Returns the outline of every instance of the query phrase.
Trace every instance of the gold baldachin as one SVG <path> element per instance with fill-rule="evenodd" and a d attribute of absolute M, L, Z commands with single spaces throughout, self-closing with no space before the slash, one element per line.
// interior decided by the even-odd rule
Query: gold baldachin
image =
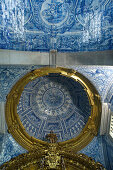
<path fill-rule="evenodd" d="M 57 73 L 63 76 L 69 77 L 70 78 L 78 82 L 83 86 L 85 91 L 86 91 L 91 107 L 91 114 L 85 126 L 81 132 L 78 136 L 72 139 L 63 142 L 59 142 L 59 146 L 65 151 L 67 150 L 76 152 L 80 150 L 90 143 L 94 136 L 97 135 L 98 130 L 100 122 L 101 108 L 101 104 L 100 97 L 96 89 L 95 88 L 88 79 L 81 74 L 74 70 L 60 67 L 54 68 L 49 67 L 46 67 L 38 69 L 32 71 L 28 73 L 23 77 L 15 84 L 10 92 L 7 97 L 6 108 L 5 112 L 6 114 L 6 121 L 8 126 L 8 130 L 12 135 L 16 141 L 26 149 L 30 151 L 38 148 L 40 150 L 44 150 L 48 147 L 49 143 L 35 138 L 30 136 L 25 130 L 25 129 L 17 113 L 17 105 L 19 104 L 19 100 L 25 86 L 26 85 L 31 81 L 43 76 L 49 75 L 51 73 Z"/>
<path fill-rule="evenodd" d="M 54 160 L 48 159 L 45 152 L 41 153 L 39 153 L 36 149 L 35 151 L 31 151 L 27 153 L 22 154 L 14 158 L 13 158 L 9 161 L 5 163 L 1 166 L 0 167 L 1 170 L 21 170 L 37 170 L 41 169 L 46 170 L 66 170 L 105 170 L 105 169 L 102 164 L 98 163 L 100 162 L 95 162 L 92 158 L 87 156 L 88 155 L 82 154 L 70 154 L 66 152 L 59 152 L 59 156 L 57 155 L 56 155 L 55 159 L 54 157 L 52 157 Z M 54 163 L 55 161 L 56 165 L 52 166 L 54 167 L 49 166 L 48 162 Z M 56 161 L 56 157 L 60 158 L 58 164 Z"/>

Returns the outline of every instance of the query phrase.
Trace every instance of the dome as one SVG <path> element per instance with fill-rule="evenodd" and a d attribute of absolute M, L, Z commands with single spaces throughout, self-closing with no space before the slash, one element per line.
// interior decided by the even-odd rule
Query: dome
<path fill-rule="evenodd" d="M 19 116 L 22 123 L 29 135 L 42 140 L 46 140 L 44 138 L 51 130 L 55 132 L 57 134 L 58 140 L 59 141 L 63 141 L 76 137 L 81 131 L 87 122 L 89 117 L 91 113 L 91 108 L 86 91 L 85 91 L 83 86 L 78 82 L 68 77 L 55 73 L 54 73 L 49 74 L 49 75 L 41 77 L 29 82 L 24 88 L 24 89 L 21 95 L 17 110 L 17 112 Z"/>
<path fill-rule="evenodd" d="M 97 134 L 99 125 L 100 119 L 101 108 L 100 97 L 95 87 L 91 84 L 89 80 L 75 70 L 59 67 L 55 68 L 49 67 L 39 68 L 28 73 L 17 82 L 12 89 L 7 97 L 6 110 L 6 119 L 8 127 L 8 130 L 13 136 L 25 149 L 30 150 L 44 147 L 46 149 L 48 142 L 46 138 L 45 139 L 46 135 L 52 132 L 57 136 L 59 145 L 65 150 L 68 146 L 68 150 L 72 150 L 77 151 L 86 146 L 93 138 Z"/>

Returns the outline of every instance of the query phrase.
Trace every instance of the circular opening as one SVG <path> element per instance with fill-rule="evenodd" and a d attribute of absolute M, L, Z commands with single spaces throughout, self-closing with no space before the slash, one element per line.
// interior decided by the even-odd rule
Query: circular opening
<path fill-rule="evenodd" d="M 50 133 L 51 129 L 58 136 L 59 145 L 65 149 L 77 151 L 81 149 L 87 145 L 93 138 L 97 134 L 99 126 L 100 120 L 101 106 L 100 97 L 94 86 L 90 82 L 89 80 L 79 73 L 73 70 L 64 68 L 51 68 L 45 67 L 32 71 L 27 74 L 16 83 L 7 97 L 6 110 L 6 119 L 9 131 L 17 141 L 20 144 L 25 148 L 29 150 L 39 148 L 39 149 L 47 147 L 49 143 L 45 141 L 45 135 Z"/>
<path fill-rule="evenodd" d="M 52 130 L 57 135 L 58 139 L 58 141 L 63 141 L 74 138 L 75 137 L 79 134 L 86 124 L 91 113 L 91 108 L 87 94 L 82 85 L 78 82 L 73 80 L 72 78 L 66 77 L 56 73 L 52 74 L 52 73 L 46 76 L 40 77 L 32 81 L 31 81 L 25 86 L 20 98 L 19 103 L 17 107 L 17 112 L 23 125 L 25 129 L 29 135 L 41 140 L 45 140 L 45 136 Z"/>

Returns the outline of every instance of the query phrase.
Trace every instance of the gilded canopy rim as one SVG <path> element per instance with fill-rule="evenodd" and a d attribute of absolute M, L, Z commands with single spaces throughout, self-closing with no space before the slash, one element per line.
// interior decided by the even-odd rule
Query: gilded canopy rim
<path fill-rule="evenodd" d="M 25 85 L 29 82 L 39 77 L 45 76 L 49 74 L 50 73 L 58 73 L 64 76 L 68 77 L 77 81 L 83 86 L 89 98 L 89 101 L 91 105 L 91 115 L 88 120 L 88 121 L 85 126 L 82 130 L 80 134 L 76 137 L 63 142 L 59 142 L 59 146 L 61 146 L 65 151 L 68 147 L 68 150 L 73 150 L 77 152 L 83 148 L 92 140 L 95 135 L 97 135 L 100 122 L 101 108 L 101 104 L 100 97 L 97 91 L 90 81 L 85 77 L 81 74 L 74 70 L 66 68 L 60 67 L 55 68 L 47 67 L 42 67 L 44 68 L 37 69 L 32 71 L 28 73 L 19 80 L 13 87 L 7 97 L 6 108 L 5 114 L 6 116 L 6 121 L 8 126 L 8 130 L 12 135 L 16 141 L 26 149 L 30 151 L 31 150 L 38 148 L 41 150 L 42 149 L 46 149 L 46 148 L 49 144 L 50 143 L 35 138 L 29 135 L 28 134 L 25 130 L 24 126 L 23 126 L 17 113 L 17 105 L 19 101 L 21 94 L 24 89 Z"/>

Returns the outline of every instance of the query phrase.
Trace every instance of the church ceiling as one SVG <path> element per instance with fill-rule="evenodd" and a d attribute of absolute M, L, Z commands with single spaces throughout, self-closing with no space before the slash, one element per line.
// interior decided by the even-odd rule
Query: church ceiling
<path fill-rule="evenodd" d="M 55 74 L 50 74 L 50 75 L 43 77 L 41 77 L 33 81 L 28 83 L 25 87 L 20 98 L 20 101 L 18 105 L 17 113 L 18 113 L 22 123 L 24 126 L 29 135 L 42 140 L 46 140 L 45 139 L 46 134 L 50 133 L 51 130 L 58 135 L 57 136 L 59 141 L 64 141 L 72 138 L 77 136 L 81 131 L 87 122 L 91 112 L 91 107 L 89 103 L 88 97 L 83 87 L 80 83 L 76 82 L 70 78 Z"/>
<path fill-rule="evenodd" d="M 78 71 L 88 78 L 94 85 L 97 89 L 101 97 L 101 100 L 110 103 L 111 99 L 111 95 L 113 92 L 112 84 L 113 76 L 113 68 L 109 66 L 100 66 L 102 67 L 96 66 L 71 66 L 69 67 Z M 13 65 L 4 65 L 0 67 L 0 80 L 1 88 L 0 101 L 3 102 L 3 101 L 6 102 L 6 97 L 15 83 L 23 76 L 30 71 L 41 67 L 37 66 L 31 65 L 24 65 L 26 66 L 20 65 L 17 66 Z M 4 137 L 3 149 L 0 155 L 0 165 L 5 162 L 18 155 L 25 152 L 25 151 L 13 138 L 11 134 L 6 133 Z M 92 141 L 90 144 L 80 151 L 80 153 L 83 153 L 89 156 L 90 157 L 95 158 L 95 161 L 99 161 L 100 162 L 105 166 L 105 160 L 103 154 L 102 136 L 96 136 Z M 27 86 L 26 85 L 25 90 L 23 93 L 27 91 L 26 90 Z M 23 95 L 22 98 L 27 95 L 21 94 Z M 28 86 L 30 87 L 30 83 Z M 108 157 L 108 155 L 105 156 Z M 106 101 L 105 99 L 106 97 Z"/>
<path fill-rule="evenodd" d="M 78 72 L 74 70 L 61 67 L 54 68 L 46 67 L 42 67 L 42 68 L 34 70 L 28 73 L 23 77 L 15 84 L 10 92 L 7 97 L 6 106 L 6 120 L 8 128 L 8 132 L 11 133 L 18 143 L 28 150 L 39 148 L 46 148 L 48 144 L 47 137 L 46 139 L 47 134 L 54 132 L 58 139 L 60 145 L 65 151 L 68 146 L 68 151 L 73 150 L 75 152 L 83 148 L 92 140 L 95 135 L 97 135 L 100 122 L 101 105 L 100 96 L 95 88 L 88 79 Z"/>
<path fill-rule="evenodd" d="M 52 49 L 55 49 L 59 51 L 74 51 L 72 52 L 81 51 L 87 51 L 108 50 L 112 49 L 113 23 L 112 19 L 113 17 L 113 5 L 112 0 L 52 0 L 0 0 L 0 48 L 3 49 L 19 50 L 28 51 L 48 51 Z"/>

